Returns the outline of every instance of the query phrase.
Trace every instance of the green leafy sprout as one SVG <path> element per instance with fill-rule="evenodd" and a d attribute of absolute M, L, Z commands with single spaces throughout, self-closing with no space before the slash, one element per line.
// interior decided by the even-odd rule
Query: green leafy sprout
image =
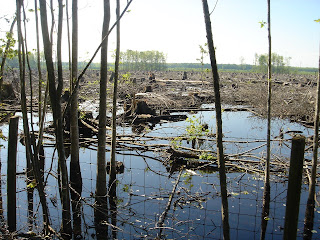
<path fill-rule="evenodd" d="M 259 23 L 261 28 L 264 28 L 267 23 L 264 21 L 260 21 Z"/>
<path fill-rule="evenodd" d="M 194 116 L 187 118 L 186 122 L 190 124 L 186 127 L 187 136 L 189 139 L 190 140 L 195 140 L 198 138 L 208 135 L 210 131 L 209 130 L 208 128 L 204 128 L 204 125 L 201 123 L 200 118 L 195 117 L 197 116 Z"/>

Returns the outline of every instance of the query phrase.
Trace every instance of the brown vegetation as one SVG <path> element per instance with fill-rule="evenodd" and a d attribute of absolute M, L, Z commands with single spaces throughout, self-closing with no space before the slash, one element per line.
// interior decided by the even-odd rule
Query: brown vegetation
<path fill-rule="evenodd" d="M 191 110 L 199 108 L 204 103 L 214 103 L 212 80 L 209 73 L 204 81 L 200 81 L 200 72 L 188 71 L 188 79 L 182 81 L 184 72 L 170 71 L 163 71 L 161 72 L 155 72 L 155 80 L 148 80 L 149 72 L 131 72 L 130 80 L 123 80 L 121 76 L 119 84 L 118 97 L 120 105 L 123 105 L 126 100 L 134 95 L 136 100 L 145 101 L 149 106 L 158 111 L 166 112 L 181 110 Z M 312 126 L 314 115 L 314 108 L 316 89 L 316 75 L 296 75 L 280 74 L 273 77 L 273 83 L 272 116 L 299 122 Z M 246 106 L 254 109 L 255 113 L 266 118 L 267 80 L 267 76 L 263 74 L 253 73 L 240 73 L 220 72 L 220 87 L 222 103 L 226 105 L 240 106 Z M 94 70 L 88 70 L 80 84 L 79 101 L 82 102 L 87 100 L 94 101 L 98 100 L 99 72 Z M 18 109 L 19 100 L 17 98 L 16 106 L 3 105 L 2 110 Z M 112 84 L 109 84 L 108 95 L 111 100 L 111 92 Z M 65 76 L 65 85 L 68 86 L 68 76 Z M 153 91 L 145 91 L 146 88 L 151 88 Z M 15 89 L 16 93 L 20 89 Z M 35 86 L 37 81 L 35 77 Z"/>

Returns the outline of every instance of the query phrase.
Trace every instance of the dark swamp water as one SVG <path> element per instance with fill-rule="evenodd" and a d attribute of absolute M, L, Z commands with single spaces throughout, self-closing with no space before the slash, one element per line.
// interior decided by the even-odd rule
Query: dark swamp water
<path fill-rule="evenodd" d="M 196 113 L 187 113 L 190 120 L 175 122 L 162 122 L 134 137 L 135 142 L 130 141 L 134 135 L 130 126 L 118 127 L 118 135 L 122 137 L 117 150 L 117 161 L 124 163 L 124 172 L 117 175 L 117 211 L 116 222 L 117 230 L 114 236 L 109 229 L 108 238 L 129 239 L 152 239 L 157 237 L 159 233 L 159 219 L 165 210 L 171 195 L 172 201 L 163 223 L 162 237 L 169 239 L 222 239 L 221 206 L 219 175 L 214 166 L 208 170 L 187 169 L 183 170 L 177 183 L 179 171 L 174 171 L 167 162 L 168 154 L 164 153 L 169 145 L 184 148 L 191 148 L 192 142 L 185 139 L 192 127 L 205 122 L 209 127 L 207 135 L 203 135 L 196 146 L 200 149 L 214 151 L 215 147 L 214 137 L 210 133 L 215 133 L 215 111 L 203 111 Z M 230 231 L 231 239 L 260 239 L 263 186 L 263 174 L 258 172 L 263 170 L 263 162 L 259 163 L 253 167 L 257 172 L 250 171 L 250 165 L 243 163 L 243 170 L 233 170 L 229 168 L 227 175 Z M 250 112 L 240 111 L 234 112 L 224 111 L 223 116 L 223 125 L 225 153 L 231 157 L 256 161 L 265 155 L 266 121 L 253 116 Z M 91 143 L 80 149 L 80 162 L 83 181 L 82 202 L 82 230 L 84 239 L 95 239 L 94 216 L 94 195 L 96 183 L 96 162 L 97 156 L 95 143 Z M 287 186 L 287 173 L 275 172 L 271 176 L 271 200 L 266 239 L 282 239 L 286 204 Z M 61 222 L 61 208 L 56 178 L 57 172 L 57 156 L 50 140 L 46 138 L 45 153 L 46 158 L 45 169 L 48 179 L 46 191 L 52 225 L 58 232 Z M 292 132 L 299 131 L 307 137 L 312 135 L 313 131 L 299 124 L 275 119 L 272 123 L 272 138 L 276 138 L 281 128 L 284 133 L 284 142 L 272 141 L 272 159 L 276 159 L 280 163 L 289 161 L 291 144 Z M 26 174 L 18 174 L 17 179 L 17 232 L 28 232 L 27 213 Z M 6 197 L 7 141 L 0 139 L 1 148 L 0 152 L 1 164 L 1 187 L 3 200 L 4 216 L 6 220 Z M 308 186 L 303 183 L 301 196 L 298 229 L 298 239 L 302 238 L 304 216 L 307 199 Z M 36 190 L 35 193 L 35 225 L 33 231 L 38 233 L 42 228 L 41 208 Z M 24 146 L 18 143 L 17 173 L 23 173 L 26 167 Z M 313 239 L 320 239 L 320 209 L 316 210 L 314 222 Z M 8 135 L 8 125 L 1 125 L 4 136 Z M 312 158 L 312 154 L 306 151 L 305 156 L 307 160 Z M 109 161 L 110 152 L 106 151 L 106 156 Z M 22 120 L 18 128 L 22 131 Z M 172 195 L 175 184 L 176 188 Z"/>

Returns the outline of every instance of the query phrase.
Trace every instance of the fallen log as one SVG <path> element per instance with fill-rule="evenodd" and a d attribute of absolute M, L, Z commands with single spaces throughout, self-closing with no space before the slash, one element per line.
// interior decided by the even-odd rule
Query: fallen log
<path fill-rule="evenodd" d="M 156 116 L 148 114 L 140 114 L 135 116 L 132 122 L 132 124 L 147 123 L 145 122 L 153 123 L 157 123 L 161 121 L 161 120 L 172 121 L 181 121 L 187 119 L 187 116 L 183 114 L 184 115 L 164 115 Z"/>
<path fill-rule="evenodd" d="M 83 125 L 85 127 L 91 130 L 92 132 L 97 133 L 98 133 L 98 129 L 85 122 L 84 120 L 80 119 L 80 121 Z"/>
<path fill-rule="evenodd" d="M 169 156 L 178 158 L 180 157 L 183 158 L 190 158 L 199 159 L 199 155 L 196 153 L 189 151 L 188 152 L 184 151 L 180 151 L 175 149 L 171 147 L 172 148 L 170 148 L 166 151 L 172 155 Z"/>

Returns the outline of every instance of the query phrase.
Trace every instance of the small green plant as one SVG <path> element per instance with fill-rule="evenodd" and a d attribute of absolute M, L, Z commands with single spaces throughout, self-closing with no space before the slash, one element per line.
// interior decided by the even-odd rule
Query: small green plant
<path fill-rule="evenodd" d="M 150 133 L 151 131 L 150 125 L 149 127 L 147 124 L 147 127 L 146 125 L 144 129 L 145 133 Z"/>
<path fill-rule="evenodd" d="M 98 78 L 97 80 L 91 81 L 87 83 L 87 86 L 94 85 L 98 85 L 100 81 L 99 80 Z"/>
<path fill-rule="evenodd" d="M 195 59 L 199 62 L 200 62 L 201 66 L 201 71 L 200 80 L 203 81 L 203 79 L 205 72 L 203 70 L 204 64 L 204 60 L 205 56 L 207 56 L 208 55 L 207 44 L 206 42 L 204 45 L 205 46 L 199 45 L 200 51 L 200 58 Z"/>
<path fill-rule="evenodd" d="M 78 108 L 78 112 L 79 110 L 80 114 L 79 118 L 82 120 L 84 120 L 86 115 L 84 111 L 80 111 L 79 106 Z"/>
<path fill-rule="evenodd" d="M 131 75 L 132 74 L 128 72 L 126 73 L 121 75 L 124 82 L 127 82 L 125 83 L 129 82 Z"/>
<path fill-rule="evenodd" d="M 116 205 L 119 205 L 124 202 L 123 198 L 116 198 Z"/>
<path fill-rule="evenodd" d="M 188 142 L 191 141 L 192 145 L 193 148 L 200 147 L 203 143 L 202 137 L 207 136 L 210 134 L 210 131 L 207 124 L 203 123 L 202 124 L 201 118 L 197 118 L 197 117 L 193 115 L 192 117 L 187 118 L 186 122 L 190 124 L 186 127 L 186 137 Z"/>
<path fill-rule="evenodd" d="M 170 144 L 174 149 L 178 149 L 182 144 L 182 137 L 175 137 L 171 142 L 171 144 Z"/>
<path fill-rule="evenodd" d="M 34 189 L 37 185 L 36 179 L 33 179 L 27 186 L 28 189 Z"/>
<path fill-rule="evenodd" d="M 216 158 L 216 157 L 211 154 L 209 154 L 205 152 L 203 152 L 199 157 L 199 159 L 204 160 L 212 161 L 217 159 Z"/>
<path fill-rule="evenodd" d="M 189 140 L 195 140 L 201 137 L 208 135 L 210 131 L 209 130 L 207 126 L 204 125 L 206 124 L 202 124 L 200 118 L 195 117 L 197 116 L 194 116 L 187 118 L 186 122 L 190 124 L 186 127 L 186 131 L 187 133 L 186 135 Z"/>
<path fill-rule="evenodd" d="M 260 21 L 259 23 L 261 28 L 265 28 L 264 27 L 267 23 L 264 21 Z"/>
<path fill-rule="evenodd" d="M 129 192 L 129 185 L 125 184 L 122 190 L 125 192 Z"/>
<path fill-rule="evenodd" d="M 7 58 L 9 58 L 11 59 L 17 55 L 18 51 L 13 49 L 16 43 L 16 41 L 13 37 L 13 33 L 7 32 L 6 35 L 6 39 L 0 39 L 0 55 L 3 55 L 5 52 L 7 45 L 8 41 L 9 43 L 9 47 L 6 52 L 7 56 Z"/>

